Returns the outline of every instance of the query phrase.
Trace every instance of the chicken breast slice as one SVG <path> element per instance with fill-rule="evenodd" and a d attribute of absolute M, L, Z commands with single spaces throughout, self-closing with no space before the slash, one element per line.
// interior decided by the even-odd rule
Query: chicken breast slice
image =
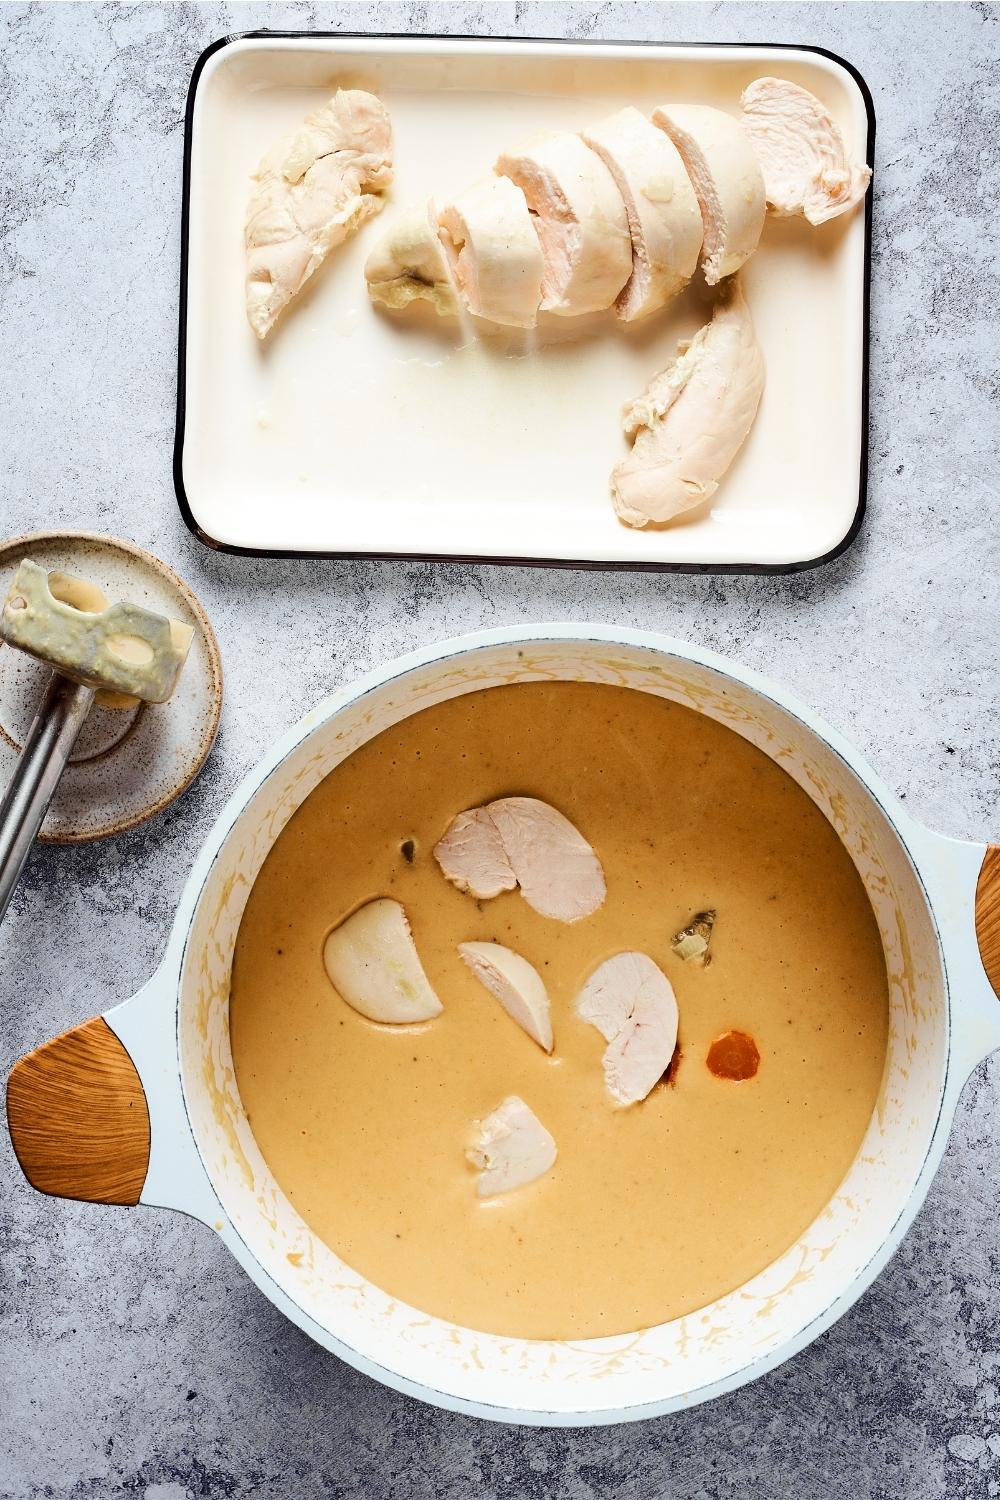
<path fill-rule="evenodd" d="M 458 814 L 433 852 L 447 879 L 478 899 L 488 899 L 518 884 L 528 904 L 540 914 L 569 924 L 593 913 L 605 900 L 606 886 L 602 867 L 592 847 L 566 817 L 548 804 L 532 797 L 511 797 Z"/>
<path fill-rule="evenodd" d="M 686 346 L 680 344 L 678 358 L 652 381 L 644 395 L 626 406 L 623 421 L 626 433 L 635 435 L 632 452 L 612 470 L 612 491 L 616 511 L 623 522 L 636 527 L 665 522 L 710 497 L 740 449 L 754 421 L 764 385 L 764 363 L 741 287 L 734 281 L 721 292 L 711 320 Z"/>
<path fill-rule="evenodd" d="M 466 1151 L 467 1160 L 480 1171 L 477 1186 L 477 1196 L 486 1198 L 509 1192 L 536 1180 L 550 1170 L 557 1158 L 556 1144 L 551 1134 L 519 1096 L 510 1095 L 492 1113 L 476 1123 Z"/>
<path fill-rule="evenodd" d="M 493 176 L 473 185 L 440 211 L 439 224 L 453 279 L 470 312 L 502 325 L 529 328 L 536 325 L 545 267 L 540 245 L 523 192 L 507 178 Z"/>
<path fill-rule="evenodd" d="M 394 310 L 402 309 L 418 299 L 429 302 L 440 316 L 457 316 L 458 305 L 444 248 L 439 237 L 434 209 L 412 210 L 396 221 L 373 249 L 365 264 L 364 271 L 370 299 Z"/>
<path fill-rule="evenodd" d="M 502 154 L 494 169 L 522 189 L 539 239 L 544 262 L 541 309 L 563 316 L 574 316 L 607 309 L 613 304 L 632 272 L 632 250 L 625 204 L 609 168 L 575 133 L 555 132 L 519 152 Z"/>
<path fill-rule="evenodd" d="M 432 1019 L 443 1011 L 443 1006 L 431 986 L 421 964 L 403 906 L 394 900 L 382 898 L 371 901 L 356 911 L 329 934 L 322 955 L 329 979 L 342 998 L 353 1008 L 372 1021 L 393 1024 L 408 1024 Z"/>
<path fill-rule="evenodd" d="M 391 182 L 392 135 L 389 115 L 379 99 L 363 90 L 340 90 L 321 108 L 308 116 L 299 130 L 276 145 L 264 158 L 254 177 L 246 218 L 246 303 L 249 322 L 260 340 L 266 337 L 281 312 L 297 294 L 333 248 L 350 237 L 365 220 L 383 208 L 382 193 Z"/>
<path fill-rule="evenodd" d="M 518 882 L 507 855 L 500 832 L 487 807 L 479 807 L 458 814 L 434 848 L 433 854 L 444 874 L 459 890 L 478 899 L 491 899 L 502 892 L 515 889 Z"/>
<path fill-rule="evenodd" d="M 570 924 L 589 915 L 602 905 L 606 895 L 605 877 L 599 859 L 590 844 L 569 820 L 548 803 L 530 797 L 509 797 L 489 803 L 488 810 L 500 834 L 504 849 L 525 900 L 539 914 Z"/>
<path fill-rule="evenodd" d="M 688 105 L 664 105 L 653 110 L 653 123 L 667 133 L 682 158 L 699 203 L 703 224 L 702 264 L 706 283 L 713 285 L 737 271 L 757 248 L 767 211 L 763 174 L 751 142 L 740 121 L 724 112 L 708 106 Z"/>
<path fill-rule="evenodd" d="M 535 968 L 519 954 L 500 944 L 489 942 L 468 942 L 459 945 L 458 951 L 474 975 L 493 994 L 516 1023 L 548 1054 L 553 1051 L 553 1035 L 549 998 L 543 981 Z"/>
<path fill-rule="evenodd" d="M 610 170 L 626 208 L 631 244 L 631 273 L 615 303 L 616 313 L 627 323 L 659 310 L 687 284 L 697 267 L 703 239 L 702 215 L 683 161 L 668 135 L 649 121 L 638 109 L 629 106 L 581 132 L 582 138 Z"/>
<path fill-rule="evenodd" d="M 623 1106 L 642 1101 L 669 1067 L 677 1042 L 678 1012 L 675 994 L 669 981 L 654 961 L 642 952 L 622 952 L 601 964 L 590 977 L 577 997 L 576 1010 L 581 1019 L 595 1026 L 608 1043 L 603 1058 L 605 1084 L 612 1097 Z"/>
<path fill-rule="evenodd" d="M 778 216 L 802 215 L 815 226 L 852 209 L 865 195 L 872 177 L 869 166 L 856 163 L 850 156 L 841 132 L 821 102 L 810 91 L 785 80 L 763 76 L 749 85 L 742 95 L 743 122 L 763 170 L 767 203 Z"/>

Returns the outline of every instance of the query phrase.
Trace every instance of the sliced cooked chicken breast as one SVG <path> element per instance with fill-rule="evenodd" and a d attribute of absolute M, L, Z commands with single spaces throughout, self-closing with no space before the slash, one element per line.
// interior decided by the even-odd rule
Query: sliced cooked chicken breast
<path fill-rule="evenodd" d="M 632 451 L 612 472 L 612 492 L 619 519 L 635 527 L 664 522 L 711 497 L 742 445 L 754 421 L 764 383 L 764 363 L 741 287 L 734 281 L 720 295 L 712 319 L 687 346 L 681 345 L 677 359 L 652 381 L 645 394 L 624 409 L 625 433 L 636 434 Z"/>
<path fill-rule="evenodd" d="M 491 899 L 504 891 L 515 889 L 518 882 L 507 855 L 501 836 L 488 807 L 479 807 L 458 814 L 434 849 L 433 854 L 444 874 L 459 890 L 470 894 L 477 899 Z"/>
<path fill-rule="evenodd" d="M 525 900 L 540 914 L 569 924 L 597 911 L 605 899 L 606 887 L 602 866 L 590 844 L 567 818 L 547 803 L 529 797 L 509 797 L 490 803 L 488 810 L 499 831 L 504 848 Z"/>
<path fill-rule="evenodd" d="M 458 951 L 472 972 L 497 999 L 512 1018 L 545 1052 L 552 1053 L 553 1037 L 549 998 L 543 981 L 535 968 L 520 955 L 505 946 L 490 942 L 468 942 L 459 945 Z"/>
<path fill-rule="evenodd" d="M 432 852 L 449 880 L 478 899 L 488 899 L 519 884 L 526 902 L 540 914 L 569 924 L 589 915 L 601 905 L 607 893 L 603 871 L 595 852 L 571 822 L 550 805 L 534 798 L 517 797 L 500 799 L 483 808 L 472 809 L 458 815 Z"/>
<path fill-rule="evenodd" d="M 627 323 L 659 310 L 687 284 L 697 267 L 703 236 L 701 211 L 682 159 L 669 137 L 631 105 L 581 132 L 583 140 L 606 164 L 625 203 L 631 240 L 631 273 L 615 303 L 617 314 Z"/>
<path fill-rule="evenodd" d="M 553 1166 L 557 1156 L 556 1143 L 549 1132 L 520 1097 L 511 1094 L 492 1113 L 476 1124 L 466 1152 L 467 1160 L 480 1170 L 476 1194 L 481 1198 L 491 1197 L 514 1190 L 539 1178 Z"/>
<path fill-rule="evenodd" d="M 334 247 L 349 238 L 364 221 L 383 207 L 382 193 L 392 180 L 391 161 L 392 142 L 389 115 L 378 98 L 362 90 L 339 90 L 327 104 L 307 117 L 299 131 L 277 144 L 260 163 L 248 205 L 245 235 L 247 258 L 246 301 L 249 323 L 259 338 L 265 338 L 277 318 Z"/>
<path fill-rule="evenodd" d="M 417 299 L 429 302 L 441 316 L 456 316 L 458 307 L 445 252 L 438 233 L 435 212 L 431 209 L 412 210 L 394 223 L 374 248 L 366 261 L 364 272 L 371 299 L 395 310 L 404 308 Z"/>
<path fill-rule="evenodd" d="M 605 1083 L 613 1098 L 620 1104 L 631 1105 L 644 1099 L 669 1066 L 677 1043 L 678 1011 L 672 985 L 653 960 L 641 952 L 623 952 L 602 963 L 590 977 L 577 998 L 576 1009 L 580 1018 L 596 1027 L 608 1043 L 603 1058 Z"/>
<path fill-rule="evenodd" d="M 423 970 L 403 907 L 394 900 L 382 898 L 366 903 L 331 932 L 324 945 L 324 965 L 332 985 L 349 1005 L 372 1021 L 404 1025 L 434 1018 L 444 1009 Z"/>
<path fill-rule="evenodd" d="M 439 213 L 439 222 L 453 277 L 469 311 L 501 325 L 534 328 L 541 299 L 544 268 L 543 256 L 523 192 L 508 179 L 496 176 L 483 180 L 459 195 Z"/>
<path fill-rule="evenodd" d="M 545 264 L 541 308 L 559 315 L 574 316 L 604 310 L 612 305 L 632 271 L 632 250 L 625 204 L 608 167 L 576 134 L 561 131 L 539 140 L 520 152 L 503 154 L 494 169 L 520 187 L 533 217 Z"/>
<path fill-rule="evenodd" d="M 653 111 L 653 123 L 665 131 L 675 145 L 685 165 L 701 209 L 704 235 L 702 263 L 706 282 L 712 286 L 739 269 L 757 247 L 765 219 L 766 206 L 763 174 L 750 140 L 739 120 L 713 107 L 692 105 L 663 105 Z"/>
<path fill-rule="evenodd" d="M 780 216 L 802 215 L 815 226 L 850 210 L 865 195 L 872 176 L 869 166 L 853 162 L 840 130 L 820 101 L 811 92 L 785 80 L 765 76 L 752 82 L 742 95 L 743 122 L 763 170 L 767 203 Z"/>

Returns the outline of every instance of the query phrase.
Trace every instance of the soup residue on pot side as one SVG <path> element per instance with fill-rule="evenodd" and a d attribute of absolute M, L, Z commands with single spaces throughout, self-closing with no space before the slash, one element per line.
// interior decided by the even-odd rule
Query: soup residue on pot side
<path fill-rule="evenodd" d="M 874 1107 L 886 1055 L 888 1000 L 882 945 L 864 886 L 831 825 L 786 772 L 731 730 L 684 707 L 630 689 L 567 682 L 519 684 L 470 693 L 417 713 L 357 750 L 312 792 L 277 839 L 251 891 L 235 948 L 230 1007 L 232 1049 L 238 1085 L 254 1136 L 279 1185 L 308 1224 L 346 1263 L 398 1300 L 462 1325 L 513 1337 L 574 1339 L 631 1331 L 697 1310 L 744 1283 L 789 1247 L 834 1194 L 857 1152 Z M 539 916 L 515 889 L 478 903 L 445 880 L 431 852 L 457 812 L 508 796 L 533 796 L 563 811 L 591 844 L 602 862 L 608 893 L 598 911 L 569 925 Z M 678 1049 L 667 1077 L 640 1103 L 623 1109 L 607 1093 L 602 1074 L 603 1037 L 574 1012 L 574 999 L 599 962 L 630 948 L 649 955 L 672 982 L 679 1012 Z M 381 896 L 403 904 L 427 978 L 445 1009 L 413 1027 L 376 1024 L 351 1009 L 329 983 L 322 958 L 326 937 L 350 912 Z M 470 1126 L 517 1094 L 553 1135 L 559 1155 L 543 1177 L 500 1197 L 480 1199 L 465 1152 Z M 457 945 L 475 941 L 505 944 L 536 967 L 550 995 L 554 1048 L 548 1056 L 473 976 Z M 710 962 L 686 960 L 676 949 L 693 918 L 712 916 Z"/>

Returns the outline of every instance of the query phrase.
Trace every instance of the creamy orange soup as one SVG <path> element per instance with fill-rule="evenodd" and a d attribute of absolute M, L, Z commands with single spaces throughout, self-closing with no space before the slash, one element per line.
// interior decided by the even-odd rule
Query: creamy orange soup
<path fill-rule="evenodd" d="M 830 1199 L 857 1151 L 874 1107 L 884 1065 L 888 1008 L 884 961 L 875 919 L 861 881 L 829 823 L 788 775 L 734 732 L 685 708 L 631 690 L 584 683 L 519 684 L 468 694 L 415 715 L 358 750 L 311 794 L 275 843 L 251 892 L 236 945 L 231 998 L 232 1049 L 240 1092 L 259 1146 L 285 1193 L 312 1229 L 350 1265 L 394 1297 L 456 1323 L 511 1336 L 577 1338 L 634 1330 L 691 1312 L 739 1286 L 783 1252 Z M 569 926 L 541 918 L 516 891 L 480 903 L 447 884 L 430 852 L 457 811 L 516 793 L 544 799 L 569 817 L 593 845 L 604 866 L 609 894 L 597 913 Z M 596 963 L 627 947 L 647 952 L 672 980 L 680 1009 L 679 1050 L 668 1076 L 641 1105 L 617 1107 L 603 1087 L 601 1035 L 574 1015 L 573 999 Z M 410 1028 L 373 1024 L 348 1007 L 326 977 L 321 954 L 328 931 L 360 905 L 379 895 L 404 903 L 424 967 L 445 1008 L 440 1018 Z M 464 1150 L 472 1125 L 513 1092 L 521 1096 L 555 1137 L 558 1161 L 540 1180 L 493 1200 L 480 1200 Z M 470 939 L 497 940 L 527 957 L 543 976 L 551 998 L 556 1049 L 546 1056 L 467 970 L 455 947 Z M 732 1029 L 751 1039 L 760 1060 L 752 1079 L 716 1077 L 706 1064 L 713 1041 Z M 685 963 L 672 952 L 671 937 L 706 907 L 717 911 L 708 967 Z"/>

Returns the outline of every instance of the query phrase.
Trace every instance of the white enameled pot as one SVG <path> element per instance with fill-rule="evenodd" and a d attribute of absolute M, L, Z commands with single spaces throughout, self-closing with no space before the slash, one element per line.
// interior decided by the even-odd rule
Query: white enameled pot
<path fill-rule="evenodd" d="M 378 1379 L 441 1406 L 508 1422 L 575 1425 L 629 1420 L 671 1412 L 732 1389 L 786 1360 L 830 1325 L 866 1288 L 891 1255 L 920 1206 L 944 1148 L 960 1091 L 971 1070 L 1000 1043 L 1000 849 L 943 839 L 915 823 L 850 745 L 775 685 L 717 656 L 663 637 L 612 628 L 571 625 L 502 629 L 426 649 L 380 669 L 307 714 L 235 791 L 194 864 L 161 967 L 140 994 L 22 1059 L 9 1077 L 7 1114 L 20 1163 L 37 1188 L 67 1196 L 177 1208 L 210 1225 L 269 1299 L 321 1345 Z M 425 706 L 498 683 L 566 679 L 623 685 L 682 703 L 723 723 L 766 752 L 800 784 L 835 827 L 866 884 L 882 932 L 891 996 L 888 1058 L 877 1106 L 858 1156 L 833 1199 L 790 1249 L 752 1281 L 695 1314 L 636 1333 L 574 1342 L 536 1342 L 492 1336 L 448 1324 L 387 1296 L 346 1265 L 311 1232 L 278 1188 L 251 1135 L 234 1078 L 228 1034 L 228 987 L 234 942 L 247 896 L 263 860 L 292 813 L 334 766 L 372 736 Z"/>

